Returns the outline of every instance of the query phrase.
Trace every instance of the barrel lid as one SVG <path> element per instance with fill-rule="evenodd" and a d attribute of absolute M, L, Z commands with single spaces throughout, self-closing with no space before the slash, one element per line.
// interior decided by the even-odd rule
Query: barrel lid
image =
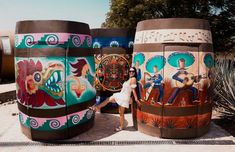
<path fill-rule="evenodd" d="M 46 32 L 55 33 L 73 33 L 86 34 L 90 35 L 90 32 L 89 25 L 85 23 L 72 21 L 58 20 L 23 20 L 25 21 L 20 21 L 16 23 L 16 28 L 15 32 L 16 34 L 33 33 L 48 33 Z"/>
<path fill-rule="evenodd" d="M 95 29 L 91 29 L 91 34 L 93 38 L 98 37 L 134 37 L 135 33 L 135 29 L 121 28 L 93 28 Z"/>
<path fill-rule="evenodd" d="M 203 19 L 189 18 L 166 18 L 162 19 L 155 19 L 145 20 L 138 22 L 136 31 L 146 30 L 159 29 L 199 29 L 210 30 L 210 26 L 208 21 Z"/>

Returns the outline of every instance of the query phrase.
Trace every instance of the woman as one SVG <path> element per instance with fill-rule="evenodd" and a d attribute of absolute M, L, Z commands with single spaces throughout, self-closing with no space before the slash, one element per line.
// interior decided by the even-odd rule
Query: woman
<path fill-rule="evenodd" d="M 137 82 L 137 78 L 136 80 L 137 74 L 136 69 L 135 67 L 131 67 L 129 71 L 129 78 L 128 80 L 124 82 L 121 90 L 119 93 L 115 93 L 110 97 L 100 104 L 89 108 L 95 111 L 99 111 L 101 108 L 105 106 L 109 103 L 116 103 L 119 105 L 120 121 L 120 125 L 117 129 L 116 127 L 116 131 L 120 131 L 124 129 L 124 116 L 125 108 L 129 108 L 129 104 L 130 104 L 132 100 L 131 99 L 131 93 L 133 93 L 134 98 L 138 105 L 140 105 L 140 100 L 139 102 L 138 97 L 136 92 Z"/>

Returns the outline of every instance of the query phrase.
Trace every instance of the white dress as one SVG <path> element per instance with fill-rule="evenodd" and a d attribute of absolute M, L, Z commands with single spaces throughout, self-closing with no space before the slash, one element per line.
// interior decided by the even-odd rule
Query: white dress
<path fill-rule="evenodd" d="M 130 82 L 130 78 L 129 80 L 124 82 L 121 90 L 119 93 L 114 93 L 113 96 L 115 100 L 118 105 L 126 108 L 129 108 L 129 106 L 130 102 L 129 104 L 131 97 L 130 99 L 131 95 L 132 89 L 136 88 L 136 85 L 134 84 L 131 85 Z"/>

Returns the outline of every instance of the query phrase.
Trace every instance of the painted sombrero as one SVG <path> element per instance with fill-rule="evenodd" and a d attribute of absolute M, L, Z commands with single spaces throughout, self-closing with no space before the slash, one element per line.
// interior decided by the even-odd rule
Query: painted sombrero
<path fill-rule="evenodd" d="M 211 54 L 207 54 L 204 56 L 204 60 L 203 60 L 205 65 L 207 66 L 205 67 L 212 68 L 213 67 L 215 63 L 214 64 L 214 59 L 212 55 Z"/>
<path fill-rule="evenodd" d="M 154 73 L 153 68 L 155 66 L 157 66 L 159 72 L 162 68 L 163 70 L 164 64 L 165 66 L 166 61 L 164 57 L 160 55 L 157 55 L 153 57 L 148 60 L 146 64 L 146 70 L 150 73 Z"/>
<path fill-rule="evenodd" d="M 139 61 L 139 65 L 142 65 L 144 63 L 145 59 L 145 55 L 142 53 L 139 53 L 135 54 L 135 55 L 133 59 L 133 60 L 134 66 L 138 60 Z"/>
<path fill-rule="evenodd" d="M 171 54 L 168 58 L 168 62 L 171 66 L 175 67 L 179 67 L 178 62 L 180 59 L 184 59 L 185 61 L 185 67 L 188 67 L 192 65 L 195 61 L 195 57 L 193 56 L 194 55 L 188 52 L 175 52 Z"/>

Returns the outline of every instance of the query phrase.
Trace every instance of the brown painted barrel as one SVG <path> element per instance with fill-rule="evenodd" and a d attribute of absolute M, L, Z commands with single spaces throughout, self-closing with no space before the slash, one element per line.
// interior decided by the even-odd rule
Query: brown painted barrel
<path fill-rule="evenodd" d="M 77 22 L 53 20 L 37 20 L 35 21 L 23 21 L 17 22 L 16 28 L 15 45 L 16 80 L 19 117 L 22 130 L 25 135 L 33 140 L 53 140 L 70 138 L 86 131 L 92 127 L 94 122 L 94 112 L 87 108 L 95 104 L 96 91 L 94 87 L 95 71 L 94 53 L 91 48 L 92 44 L 92 39 L 90 35 L 90 30 L 88 24 Z"/>
<path fill-rule="evenodd" d="M 10 31 L 0 31 L 0 77 L 1 79 L 14 80 L 15 75 L 14 68 L 14 33 Z"/>
<path fill-rule="evenodd" d="M 192 138 L 200 136 L 208 132 L 210 126 L 212 107 L 210 96 L 210 92 L 212 81 L 212 72 L 214 64 L 214 55 L 212 47 L 212 40 L 210 28 L 208 21 L 200 19 L 178 18 L 172 18 L 168 19 L 155 19 L 142 21 L 138 23 L 135 38 L 134 47 L 133 62 L 141 76 L 140 80 L 138 82 L 138 93 L 140 97 L 142 106 L 139 108 L 134 104 L 133 118 L 135 126 L 141 132 L 154 136 L 158 136 L 164 138 Z"/>
<path fill-rule="evenodd" d="M 120 91 L 124 82 L 128 79 L 128 72 L 131 65 L 133 49 L 133 44 L 135 31 L 131 29 L 104 29 L 101 28 L 97 29 L 91 29 L 91 33 L 93 40 L 93 47 L 95 51 L 96 73 L 96 80 L 97 100 L 97 104 L 104 101 L 105 99 L 109 97 L 114 93 Z M 115 103 L 110 103 L 105 107 L 101 109 L 101 112 L 114 113 L 118 113 L 118 105 Z M 126 112 L 130 112 L 129 108 Z"/>

